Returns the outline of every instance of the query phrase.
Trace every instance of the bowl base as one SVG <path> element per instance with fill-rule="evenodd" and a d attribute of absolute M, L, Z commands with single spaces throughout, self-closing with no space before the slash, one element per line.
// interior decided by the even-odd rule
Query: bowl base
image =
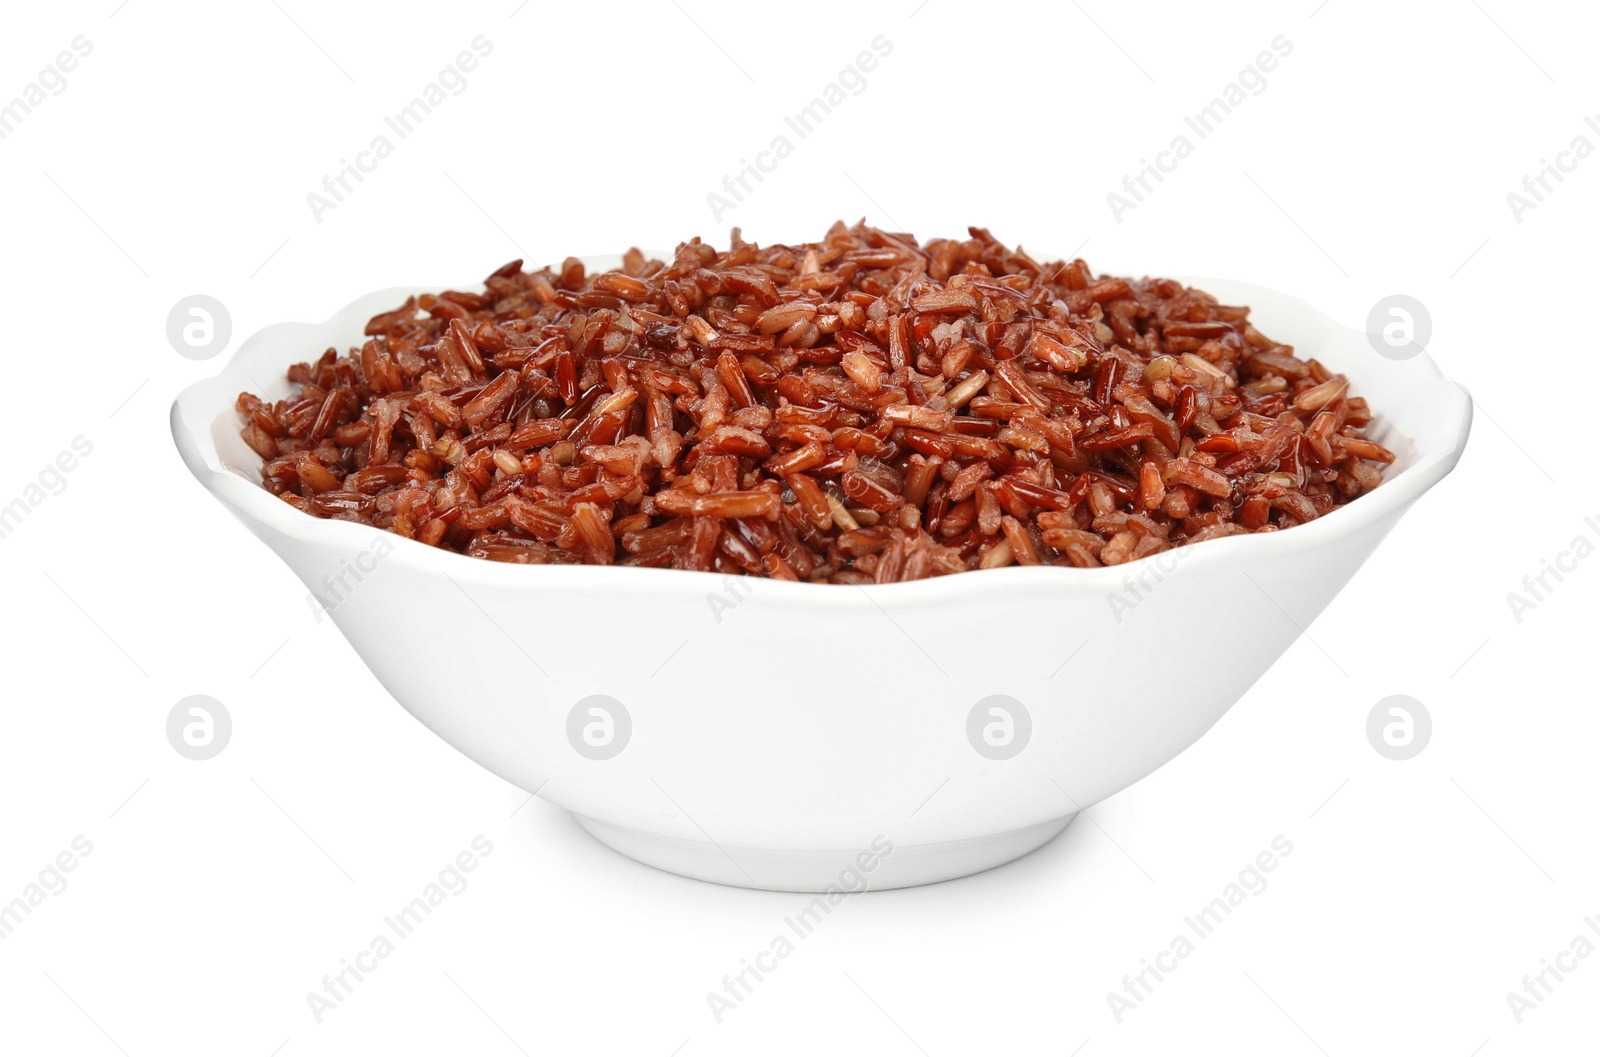
<path fill-rule="evenodd" d="M 872 870 L 864 873 L 854 862 L 860 851 L 753 848 L 659 836 L 575 814 L 578 823 L 602 844 L 638 862 L 688 878 L 744 888 L 793 892 L 857 891 L 880 890 L 915 886 L 958 878 L 1000 866 L 1038 849 L 1059 834 L 1076 816 L 1076 812 L 1043 823 L 1003 833 L 955 841 L 912 846 L 895 846 L 890 854 L 867 853 L 876 859 Z"/>

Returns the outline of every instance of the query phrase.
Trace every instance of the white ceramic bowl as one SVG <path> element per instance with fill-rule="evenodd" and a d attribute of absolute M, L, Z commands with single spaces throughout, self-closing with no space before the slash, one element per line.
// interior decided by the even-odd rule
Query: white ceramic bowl
<path fill-rule="evenodd" d="M 1366 338 L 1286 295 L 1239 282 L 1191 279 L 1229 304 L 1249 304 L 1260 328 L 1344 373 L 1380 414 L 1368 433 L 1399 455 L 1379 489 L 1315 522 L 1278 533 L 1218 539 L 1109 569 L 1014 567 L 862 589 L 658 569 L 508 565 L 467 558 L 362 526 L 303 515 L 260 487 L 257 456 L 240 440 L 233 401 L 260 379 L 273 399 L 288 394 L 285 365 L 360 343 L 365 321 L 416 291 L 398 288 L 365 296 L 323 323 L 269 326 L 244 343 L 221 374 L 184 390 L 171 412 L 176 443 L 192 473 L 332 607 L 333 620 L 389 692 L 428 728 L 496 774 L 573 812 L 588 831 L 622 854 L 676 873 L 726 884 L 797 891 L 908 886 L 965 875 L 1010 861 L 1049 841 L 1079 812 L 1154 771 L 1207 731 L 1332 599 L 1413 502 L 1455 467 L 1469 430 L 1472 402 L 1425 354 L 1401 362 L 1377 355 Z M 1196 631 L 1223 619 L 1230 625 L 1222 664 L 1211 636 Z M 1156 674 L 1159 669 L 1189 674 L 1182 695 Z"/>

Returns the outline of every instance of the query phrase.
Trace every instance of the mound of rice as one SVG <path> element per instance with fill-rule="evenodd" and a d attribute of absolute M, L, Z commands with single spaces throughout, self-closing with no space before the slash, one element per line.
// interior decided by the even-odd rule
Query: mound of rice
<path fill-rule="evenodd" d="M 262 458 L 264 486 L 308 515 L 357 521 L 474 557 L 507 562 L 626 564 L 848 584 L 897 581 L 1018 564 L 1109 566 L 1218 536 L 1277 531 L 1317 518 L 1377 486 L 1392 453 L 1361 434 L 1372 415 L 1344 378 L 1256 331 L 1247 311 L 1171 280 L 1095 276 L 1083 261 L 1040 263 L 974 227 L 967 238 L 928 240 L 838 222 L 819 243 L 759 247 L 734 234 L 726 252 L 692 239 L 666 263 L 629 250 L 620 269 L 591 275 L 577 259 L 532 272 L 516 260 L 488 276 L 483 291 L 421 295 L 369 321 L 364 346 L 289 368 L 294 397 L 273 403 L 241 393 L 243 437 Z"/>

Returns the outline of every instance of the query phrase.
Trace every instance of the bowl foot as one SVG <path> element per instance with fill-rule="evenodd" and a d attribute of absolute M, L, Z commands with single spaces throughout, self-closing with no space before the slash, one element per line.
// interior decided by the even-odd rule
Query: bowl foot
<path fill-rule="evenodd" d="M 964 840 L 909 846 L 896 845 L 886 854 L 867 848 L 852 850 L 805 850 L 754 848 L 660 836 L 576 815 L 578 823 L 600 842 L 630 859 L 685 877 L 732 886 L 775 891 L 806 892 L 880 890 L 915 886 L 953 879 L 984 871 L 1024 856 L 1052 840 L 1074 819 L 1075 813 L 1021 829 Z M 855 859 L 864 852 L 874 864 L 870 872 L 859 868 Z"/>

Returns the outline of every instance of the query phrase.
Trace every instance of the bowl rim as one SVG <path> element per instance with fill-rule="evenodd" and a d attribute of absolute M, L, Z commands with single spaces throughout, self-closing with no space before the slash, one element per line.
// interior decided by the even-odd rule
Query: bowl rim
<path fill-rule="evenodd" d="M 234 403 L 257 358 L 277 347 L 276 337 L 300 331 L 308 337 L 371 305 L 391 307 L 411 294 L 451 287 L 434 284 L 390 287 L 356 298 L 319 323 L 283 322 L 267 325 L 240 342 L 217 373 L 190 384 L 176 396 L 169 415 L 175 443 L 185 464 L 200 483 L 245 521 L 251 519 L 285 537 L 314 545 L 369 548 L 375 538 L 390 540 L 394 549 L 385 560 L 460 582 L 505 589 L 580 585 L 590 590 L 651 588 L 701 593 L 717 590 L 725 574 L 685 570 L 593 565 L 523 565 L 472 558 L 363 524 L 315 517 L 299 511 L 225 464 L 211 435 L 221 416 L 235 414 Z M 1159 568 L 1162 578 L 1226 562 L 1296 558 L 1400 513 L 1452 471 L 1459 460 L 1472 426 L 1473 404 L 1468 390 L 1445 375 L 1427 351 L 1404 361 L 1386 360 L 1371 369 L 1409 369 L 1440 399 L 1433 412 L 1443 444 L 1419 446 L 1416 459 L 1372 491 L 1318 519 L 1283 531 L 1224 537 L 1163 552 L 1118 565 L 1086 569 L 1051 566 L 1010 566 L 887 584 L 856 585 L 859 591 L 834 590 L 844 586 L 748 577 L 751 589 L 773 601 L 784 599 L 834 607 L 961 601 L 974 593 L 1044 587 L 1105 593 L 1118 591 L 1165 556 L 1183 554 L 1180 568 Z M 1279 304 L 1297 307 L 1349 338 L 1366 338 L 1294 295 L 1233 278 L 1174 277 L 1203 291 L 1218 287 L 1258 293 Z M 619 255 L 584 258 L 589 267 L 615 268 Z"/>

